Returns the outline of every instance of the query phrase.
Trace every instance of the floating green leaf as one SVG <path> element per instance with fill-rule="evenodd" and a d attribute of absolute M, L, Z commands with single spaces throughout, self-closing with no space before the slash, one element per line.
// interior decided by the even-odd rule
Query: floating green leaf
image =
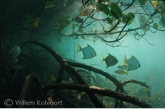
<path fill-rule="evenodd" d="M 148 26 L 146 26 L 141 29 L 145 32 L 149 30 L 151 28 Z"/>
<path fill-rule="evenodd" d="M 159 27 L 157 23 L 154 23 L 153 26 L 153 28 L 158 29 L 158 27 Z"/>
<path fill-rule="evenodd" d="M 138 0 L 141 5 L 146 5 L 144 4 L 148 1 L 146 0 Z"/>
<path fill-rule="evenodd" d="M 161 23 L 164 27 L 165 25 L 165 15 L 163 15 L 161 16 L 160 25 Z"/>
<path fill-rule="evenodd" d="M 47 1 L 45 5 L 45 9 L 54 7 L 55 5 L 53 2 L 49 1 Z"/>
<path fill-rule="evenodd" d="M 114 23 L 113 22 L 113 19 L 111 18 L 106 18 L 107 22 L 110 24 Z"/>
<path fill-rule="evenodd" d="M 142 25 L 145 23 L 146 23 L 146 18 L 142 15 L 140 15 L 139 21 L 141 26 Z"/>
<path fill-rule="evenodd" d="M 130 13 L 125 14 L 122 19 L 122 20 L 125 24 L 130 17 L 129 23 L 130 25 L 131 21 L 132 23 L 135 17 L 135 16 L 132 12 L 128 12 Z"/>
<path fill-rule="evenodd" d="M 97 9 L 103 12 L 107 15 L 109 15 L 110 11 L 108 7 L 108 5 L 102 4 L 98 4 L 97 7 Z"/>
<path fill-rule="evenodd" d="M 115 3 L 111 3 L 111 12 L 114 18 L 115 16 L 116 19 L 120 19 L 122 16 L 122 12 L 119 6 Z"/>
<path fill-rule="evenodd" d="M 139 19 L 140 25 L 142 28 L 141 28 L 144 32 L 148 31 L 150 29 L 150 27 L 144 24 L 146 23 L 147 20 L 146 19 L 145 16 L 142 15 L 141 14 Z M 144 25 L 145 25 L 145 26 Z"/>

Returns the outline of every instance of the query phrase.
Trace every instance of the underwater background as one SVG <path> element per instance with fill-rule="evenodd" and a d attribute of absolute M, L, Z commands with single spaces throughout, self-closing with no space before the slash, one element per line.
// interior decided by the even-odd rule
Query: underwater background
<path fill-rule="evenodd" d="M 164 35 L 165 27 L 165 2 L 161 0 L 89 0 L 17 0 L 1 0 L 0 7 L 0 32 L 1 50 L 0 54 L 1 58 L 0 77 L 0 107 L 80 107 L 112 107 L 123 107 L 127 108 L 144 107 L 165 108 L 165 60 L 164 43 L 165 39 Z M 37 106 L 37 100 L 49 102 L 47 104 L 41 105 L 41 101 Z M 25 100 L 23 103 L 17 104 L 16 100 Z M 9 104 L 4 103 L 7 98 L 11 100 Z M 24 103 L 31 101 L 30 105 Z M 62 100 L 62 104 L 58 102 Z"/>

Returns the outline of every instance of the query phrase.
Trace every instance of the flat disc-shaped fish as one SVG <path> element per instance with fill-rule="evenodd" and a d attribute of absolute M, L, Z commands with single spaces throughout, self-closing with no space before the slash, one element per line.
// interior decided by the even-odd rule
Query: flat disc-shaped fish
<path fill-rule="evenodd" d="M 128 75 L 128 71 L 124 72 L 126 71 L 121 70 L 117 70 L 116 72 L 115 70 L 115 73 L 123 75 L 124 74 Z"/>
<path fill-rule="evenodd" d="M 120 69 L 123 70 L 128 70 L 128 66 L 126 65 L 121 65 L 117 67 Z"/>
<path fill-rule="evenodd" d="M 83 48 L 81 48 L 81 47 L 78 43 L 78 47 L 77 48 L 76 53 L 82 51 L 84 57 L 82 58 L 84 59 L 88 59 L 92 58 L 96 56 L 96 52 L 95 51 L 91 46 L 87 44 L 87 46 Z"/>
<path fill-rule="evenodd" d="M 82 48 L 81 52 L 82 51 L 84 56 L 83 59 L 88 59 L 92 58 L 96 56 L 96 52 L 95 51 L 91 46 L 87 44 L 87 47 L 83 48 Z"/>
<path fill-rule="evenodd" d="M 117 58 L 113 56 L 108 53 L 108 55 L 104 60 L 107 66 L 107 68 L 110 66 L 112 66 L 118 63 L 118 62 Z"/>
<path fill-rule="evenodd" d="M 131 56 L 127 61 L 126 55 L 124 58 L 123 64 L 120 66 L 117 67 L 122 70 L 126 70 L 129 71 L 138 69 L 140 66 L 140 62 L 137 60 L 138 59 L 133 56 Z"/>
<path fill-rule="evenodd" d="M 135 70 L 139 68 L 140 67 L 140 63 L 133 55 L 131 58 L 127 60 L 128 70 Z"/>

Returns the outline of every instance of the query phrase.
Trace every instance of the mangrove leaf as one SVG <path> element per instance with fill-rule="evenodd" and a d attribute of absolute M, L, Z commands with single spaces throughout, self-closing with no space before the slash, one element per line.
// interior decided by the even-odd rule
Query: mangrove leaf
<path fill-rule="evenodd" d="M 101 11 L 107 15 L 109 15 L 110 11 L 109 10 L 108 5 L 102 4 L 98 4 L 97 7 L 97 9 Z"/>
<path fill-rule="evenodd" d="M 158 29 L 158 27 L 159 27 L 157 23 L 154 23 L 153 26 L 153 28 Z"/>
<path fill-rule="evenodd" d="M 138 0 L 141 5 L 146 5 L 144 4 L 148 1 L 146 0 Z"/>
<path fill-rule="evenodd" d="M 55 5 L 53 2 L 49 1 L 47 1 L 45 5 L 45 9 L 54 7 Z"/>
<path fill-rule="evenodd" d="M 115 17 L 116 19 L 120 19 L 122 16 L 122 12 L 120 8 L 116 3 L 112 3 L 111 6 L 111 12 L 114 18 Z"/>
<path fill-rule="evenodd" d="M 125 14 L 122 19 L 122 20 L 125 24 L 130 17 L 129 23 L 130 25 L 131 21 L 132 23 L 135 17 L 135 16 L 132 12 L 128 12 L 130 13 Z"/>

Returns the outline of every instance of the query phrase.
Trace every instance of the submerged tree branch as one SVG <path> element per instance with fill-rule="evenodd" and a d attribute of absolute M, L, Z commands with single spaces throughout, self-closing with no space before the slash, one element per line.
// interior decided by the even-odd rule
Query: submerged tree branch
<path fill-rule="evenodd" d="M 79 82 L 80 84 L 87 85 L 88 87 L 88 85 L 84 80 L 78 73 L 75 69 L 68 65 L 62 57 L 56 52 L 52 49 L 46 45 L 43 44 L 39 42 L 33 41 L 27 41 L 23 43 L 21 47 L 22 48 L 26 43 L 30 43 L 35 44 L 39 46 L 40 46 L 45 49 L 59 62 L 61 66 L 64 66 L 64 68 L 70 71 L 75 77 Z M 91 100 L 94 104 L 96 107 L 105 107 L 103 105 L 93 93 L 87 92 L 87 93 Z M 63 72 L 58 72 L 61 73 Z M 62 74 L 57 74 L 60 75 Z M 61 77 L 60 78 L 61 80 Z"/>
<path fill-rule="evenodd" d="M 123 86 L 124 86 L 129 83 L 133 83 L 140 84 L 140 85 L 145 87 L 148 88 L 150 87 L 144 82 L 138 81 L 139 80 L 130 79 L 132 80 L 127 80 L 122 82 Z"/>
<path fill-rule="evenodd" d="M 43 88 L 43 90 L 55 89 L 59 88 L 57 89 L 67 89 L 81 91 L 89 92 L 99 94 L 105 96 L 107 96 L 122 100 L 128 102 L 129 102 L 136 105 L 142 107 L 148 108 L 152 107 L 144 102 L 145 101 L 139 100 L 139 99 L 132 96 L 125 95 L 121 93 L 119 93 L 116 91 L 109 90 L 107 89 L 94 86 L 89 87 L 84 85 L 70 84 L 57 84 L 55 85 L 51 85 Z"/>

